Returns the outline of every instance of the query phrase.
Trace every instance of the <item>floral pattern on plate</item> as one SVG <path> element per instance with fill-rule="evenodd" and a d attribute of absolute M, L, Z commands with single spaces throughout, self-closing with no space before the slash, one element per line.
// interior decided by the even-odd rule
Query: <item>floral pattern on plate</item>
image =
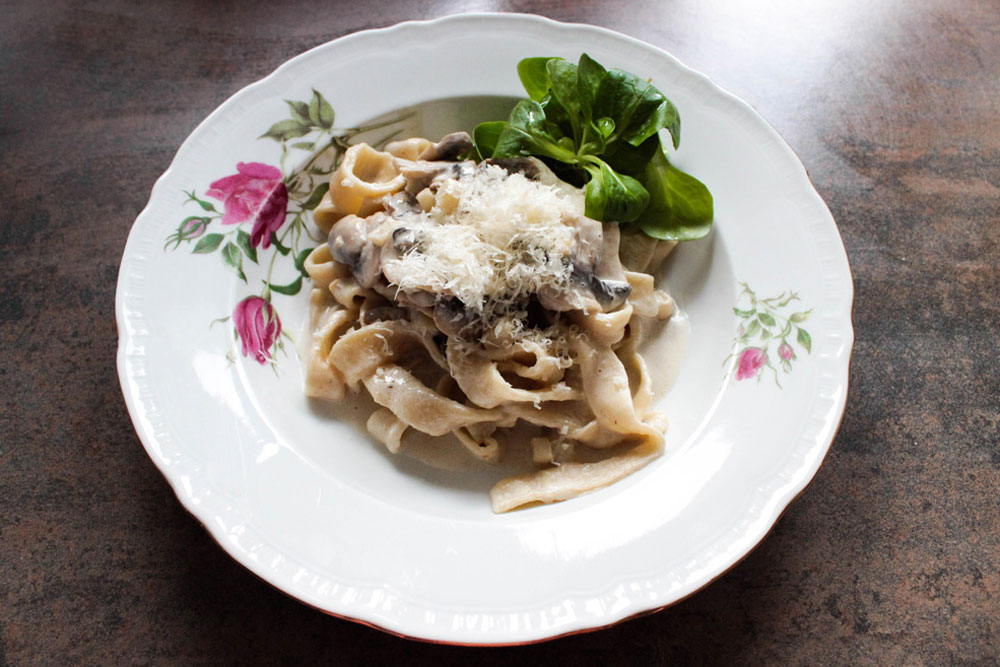
<path fill-rule="evenodd" d="M 190 246 L 193 254 L 218 254 L 222 262 L 245 284 L 251 285 L 243 268 L 248 264 L 266 266 L 266 273 L 259 291 L 241 299 L 230 314 L 215 320 L 212 324 L 232 321 L 238 346 L 233 346 L 227 356 L 234 361 L 236 348 L 246 357 L 277 369 L 275 355 L 284 349 L 284 339 L 288 337 L 273 301 L 274 294 L 293 296 L 299 293 L 307 274 L 303 264 L 316 245 L 325 241 L 323 234 L 309 224 L 308 213 L 318 206 L 329 187 L 329 176 L 338 165 L 342 155 L 357 135 L 397 123 L 401 118 L 345 129 L 334 128 L 334 109 L 320 92 L 314 90 L 310 102 L 286 100 L 290 117 L 274 123 L 259 139 L 273 140 L 281 146 L 279 166 L 256 162 L 237 162 L 234 173 L 213 181 L 205 191 L 205 198 L 199 197 L 194 190 L 186 191 L 186 204 L 196 204 L 200 211 L 183 219 L 174 232 L 167 237 L 164 250 L 177 250 L 181 245 Z M 288 167 L 289 158 L 298 151 L 309 151 L 309 156 L 294 167 Z M 380 145 L 393 137 L 394 132 L 375 143 Z M 294 272 L 286 269 L 289 258 Z M 218 200 L 218 205 L 206 198 Z"/>
<path fill-rule="evenodd" d="M 790 340 L 807 353 L 811 353 L 812 340 L 808 331 L 800 325 L 810 317 L 812 309 L 795 310 L 793 302 L 801 301 L 798 294 L 790 290 L 768 298 L 759 298 L 747 283 L 740 282 L 741 292 L 733 311 L 740 319 L 733 345 L 733 350 L 723 362 L 728 365 L 735 355 L 737 359 L 735 366 L 731 367 L 737 381 L 755 378 L 760 382 L 765 374 L 765 370 L 771 371 L 776 385 L 781 388 L 778 369 L 785 374 L 790 373 L 799 355 Z M 771 345 L 776 343 L 777 366 L 773 364 L 770 353 Z"/>

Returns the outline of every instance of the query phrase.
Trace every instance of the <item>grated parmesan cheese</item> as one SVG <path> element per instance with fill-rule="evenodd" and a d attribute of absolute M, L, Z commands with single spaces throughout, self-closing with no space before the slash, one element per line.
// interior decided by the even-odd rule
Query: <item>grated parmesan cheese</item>
<path fill-rule="evenodd" d="M 420 241 L 401 256 L 387 261 L 384 267 L 400 290 L 425 290 L 456 297 L 470 310 L 489 321 L 491 315 L 523 300 L 546 286 L 562 289 L 568 284 L 572 270 L 571 258 L 577 240 L 575 221 L 583 212 L 582 196 L 551 185 L 546 185 L 493 165 L 483 165 L 459 177 L 442 181 L 434 195 L 434 204 L 427 211 L 407 211 L 397 218 L 398 226 L 413 230 Z"/>

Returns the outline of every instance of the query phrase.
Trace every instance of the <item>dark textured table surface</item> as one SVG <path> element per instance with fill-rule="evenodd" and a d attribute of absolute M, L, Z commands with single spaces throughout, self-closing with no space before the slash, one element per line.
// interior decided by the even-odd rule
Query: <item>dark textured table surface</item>
<path fill-rule="evenodd" d="M 63 664 L 434 663 L 595 660 L 607 664 L 835 664 L 996 665 L 999 651 L 1000 345 L 1000 7 L 995 0 L 696 2 L 446 2 L 32 2 L 13 0 L 0 5 L 0 406 L 0 665 Z M 465 649 L 414 643 L 316 612 L 274 590 L 230 559 L 183 509 L 137 440 L 123 402 L 115 369 L 114 291 L 120 257 L 132 222 L 186 135 L 223 100 L 305 49 L 359 29 L 474 10 L 526 11 L 608 27 L 662 47 L 755 106 L 797 151 L 837 221 L 854 274 L 856 342 L 847 407 L 840 432 L 814 482 L 749 557 L 706 589 L 670 609 L 599 632 L 523 648 Z"/>

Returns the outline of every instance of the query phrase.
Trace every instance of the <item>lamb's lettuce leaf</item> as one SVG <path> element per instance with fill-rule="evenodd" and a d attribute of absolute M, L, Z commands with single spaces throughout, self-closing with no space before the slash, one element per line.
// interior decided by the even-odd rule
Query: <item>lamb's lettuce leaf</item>
<path fill-rule="evenodd" d="M 603 161 L 588 165 L 586 170 L 592 175 L 586 186 L 585 215 L 596 220 L 611 220 L 623 222 L 630 222 L 636 220 L 648 206 L 650 194 L 637 179 L 616 172 Z"/>
<path fill-rule="evenodd" d="M 479 158 L 525 156 L 540 157 L 569 179 L 586 183 L 586 214 L 598 220 L 638 224 L 646 234 L 660 239 L 689 240 L 707 235 L 713 220 L 713 198 L 704 184 L 670 164 L 666 151 L 680 146 L 680 117 L 676 108 L 651 82 L 619 69 L 607 69 L 584 53 L 576 64 L 557 58 L 536 57 L 523 59 L 518 65 L 518 75 L 530 98 L 517 103 L 507 120 L 481 123 L 472 134 Z"/>
<path fill-rule="evenodd" d="M 652 159 L 645 168 L 643 181 L 649 192 L 649 204 L 636 221 L 644 233 L 654 238 L 681 241 L 694 240 L 707 234 L 710 229 L 714 215 L 713 198 L 707 187 L 697 179 L 673 166 L 662 149 L 656 151 Z"/>

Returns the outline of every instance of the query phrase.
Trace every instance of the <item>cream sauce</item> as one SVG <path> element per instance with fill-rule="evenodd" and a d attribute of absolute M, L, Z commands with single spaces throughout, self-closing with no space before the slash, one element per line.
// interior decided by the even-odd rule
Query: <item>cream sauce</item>
<path fill-rule="evenodd" d="M 685 359 L 690 336 L 690 323 L 685 313 L 679 309 L 667 320 L 645 322 L 641 341 L 638 347 L 638 351 L 645 361 L 650 375 L 653 405 L 663 399 L 675 383 Z"/>

